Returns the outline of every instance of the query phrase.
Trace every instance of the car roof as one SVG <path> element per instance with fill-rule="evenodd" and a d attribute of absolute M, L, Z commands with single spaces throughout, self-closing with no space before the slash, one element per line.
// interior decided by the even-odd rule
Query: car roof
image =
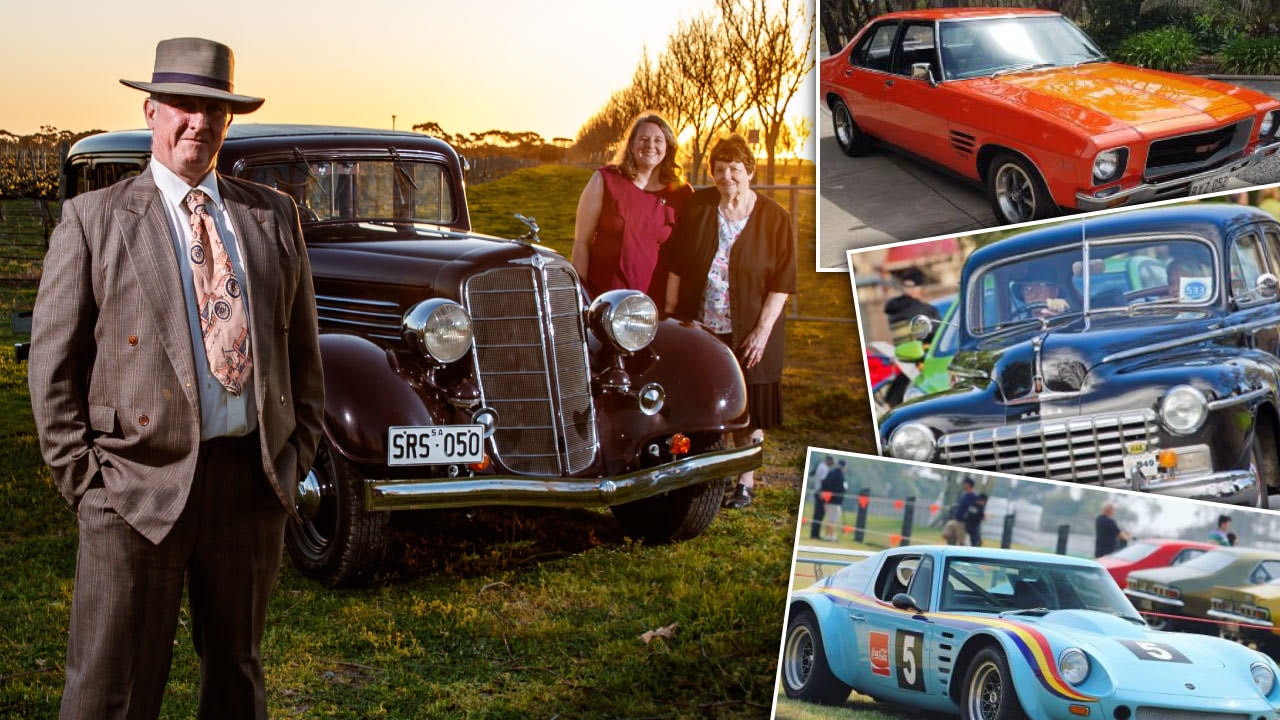
<path fill-rule="evenodd" d="M 990 547 L 953 546 L 941 545 L 914 545 L 883 551 L 885 555 L 915 554 L 926 553 L 941 558 L 961 557 L 982 560 L 996 560 L 1018 562 L 1032 562 L 1041 563 L 1045 562 L 1092 567 L 1098 567 L 1098 563 L 1092 560 L 1044 552 L 1018 550 Z"/>
<path fill-rule="evenodd" d="M 1253 207 L 1230 203 L 1199 203 L 1191 205 L 1158 208 L 1098 216 L 1082 220 L 1045 226 L 994 242 L 973 252 L 967 261 L 965 274 L 995 260 L 1062 246 L 1079 245 L 1083 235 L 1091 240 L 1142 234 L 1192 234 L 1220 241 L 1235 227 L 1260 219 L 1272 219 L 1272 215 Z"/>
<path fill-rule="evenodd" d="M 998 17 L 1051 16 L 1057 16 L 1061 13 L 1047 10 L 1024 8 L 930 8 L 928 9 L 912 10 L 889 13 L 873 18 L 872 22 L 890 19 L 920 19 L 927 20 L 972 19 Z"/>
<path fill-rule="evenodd" d="M 444 142 L 418 132 L 326 125 L 253 123 L 233 123 L 228 130 L 224 148 L 230 152 L 241 142 L 251 143 L 256 140 L 267 138 L 278 140 L 293 138 L 298 140 L 373 139 L 395 139 L 444 150 L 449 146 Z M 128 130 L 100 133 L 82 138 L 71 147 L 69 155 L 130 152 L 150 152 L 151 132 L 147 129 Z"/>

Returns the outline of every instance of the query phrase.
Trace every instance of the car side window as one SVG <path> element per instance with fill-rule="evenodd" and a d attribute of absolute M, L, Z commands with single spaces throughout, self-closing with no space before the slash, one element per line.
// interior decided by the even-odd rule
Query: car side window
<path fill-rule="evenodd" d="M 934 565 L 933 558 L 927 556 L 922 558 L 915 572 L 907 592 L 913 599 L 918 607 L 923 610 L 929 610 L 933 583 Z"/>
<path fill-rule="evenodd" d="M 899 27 L 899 23 L 883 23 L 872 28 L 863 38 L 850 54 L 850 63 L 869 69 L 887 72 L 891 70 L 892 51 Z"/>
<path fill-rule="evenodd" d="M 917 63 L 927 63 L 934 78 L 941 79 L 938 61 L 938 55 L 935 45 L 934 28 L 932 24 L 908 24 L 902 34 L 901 45 L 894 68 L 896 74 L 907 76 L 911 76 L 913 65 Z"/>
<path fill-rule="evenodd" d="M 1199 555 L 1203 554 L 1206 550 L 1195 548 L 1189 548 L 1181 551 L 1171 560 L 1170 565 L 1176 565 L 1187 561 Z"/>
<path fill-rule="evenodd" d="M 1280 561 L 1264 561 L 1250 574 L 1249 581 L 1250 584 L 1259 584 L 1266 583 L 1280 576 Z"/>
<path fill-rule="evenodd" d="M 896 594 L 907 592 L 921 559 L 919 555 L 905 555 L 887 558 L 875 582 L 875 597 L 888 603 Z"/>
<path fill-rule="evenodd" d="M 1260 299 L 1256 289 L 1258 279 L 1267 269 L 1262 243 L 1257 233 L 1253 231 L 1248 231 L 1235 238 L 1232 244 L 1230 255 L 1230 280 L 1232 296 L 1237 303 L 1244 304 L 1255 302 Z"/>

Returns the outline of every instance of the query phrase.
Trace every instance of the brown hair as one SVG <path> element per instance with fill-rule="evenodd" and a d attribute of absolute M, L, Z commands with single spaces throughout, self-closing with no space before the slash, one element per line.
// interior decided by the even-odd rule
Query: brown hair
<path fill-rule="evenodd" d="M 614 164 L 623 175 L 632 181 L 636 178 L 637 168 L 631 150 L 641 125 L 648 123 L 655 125 L 663 133 L 667 146 L 662 160 L 657 169 L 659 178 L 665 184 L 672 185 L 681 183 L 681 166 L 677 164 L 675 158 L 678 152 L 678 143 L 670 124 L 656 112 L 643 112 L 633 121 L 626 135 L 626 142 L 618 151 L 615 157 Z"/>
<path fill-rule="evenodd" d="M 735 133 L 718 141 L 711 151 L 708 164 L 713 174 L 716 162 L 741 162 L 748 173 L 754 172 L 755 164 L 755 158 L 744 138 Z"/>

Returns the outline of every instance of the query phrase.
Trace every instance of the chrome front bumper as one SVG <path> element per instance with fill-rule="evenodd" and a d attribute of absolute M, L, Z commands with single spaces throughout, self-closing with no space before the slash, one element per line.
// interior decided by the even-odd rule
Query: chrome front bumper
<path fill-rule="evenodd" d="M 1257 478 L 1251 470 L 1227 470 L 1156 482 L 1150 482 L 1136 478 L 1124 483 L 1114 482 L 1103 483 L 1104 487 L 1122 488 L 1182 498 L 1213 501 L 1222 503 L 1242 505 L 1252 505 L 1256 496 Z"/>
<path fill-rule="evenodd" d="M 366 481 L 366 505 L 370 511 L 384 511 L 468 507 L 490 505 L 597 508 L 627 503 L 719 478 L 736 476 L 759 467 L 763 458 L 763 445 L 757 444 L 702 454 L 673 462 L 610 478 L 534 478 L 521 476 L 478 475 L 470 477 L 430 479 L 379 479 Z"/>
<path fill-rule="evenodd" d="M 1233 176 L 1262 160 L 1280 151 L 1280 140 L 1273 140 L 1270 144 L 1260 145 L 1251 153 L 1225 166 L 1193 175 L 1158 183 L 1142 183 L 1132 188 L 1101 197 L 1085 192 L 1077 192 L 1075 196 L 1078 210 L 1083 211 L 1091 211 L 1161 199 L 1156 196 L 1175 197 L 1188 194 L 1186 192 L 1167 194 L 1184 184 L 1189 187 L 1193 183 L 1220 175 Z"/>

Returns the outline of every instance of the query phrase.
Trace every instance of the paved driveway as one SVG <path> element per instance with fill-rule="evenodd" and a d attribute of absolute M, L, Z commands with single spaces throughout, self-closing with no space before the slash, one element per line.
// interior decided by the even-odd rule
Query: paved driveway
<path fill-rule="evenodd" d="M 847 270 L 846 251 L 895 242 L 975 230 L 994 226 L 996 221 L 982 188 L 915 160 L 899 150 L 880 144 L 867 156 L 856 158 L 846 157 L 835 143 L 829 111 L 822 106 L 816 116 L 819 125 L 820 183 L 820 227 L 817 258 L 821 268 Z M 1233 180 L 1233 188 L 1280 182 L 1280 155 L 1254 167 L 1244 176 Z M 1229 82 L 1249 86 L 1280 98 L 1280 80 L 1235 79 Z"/>

